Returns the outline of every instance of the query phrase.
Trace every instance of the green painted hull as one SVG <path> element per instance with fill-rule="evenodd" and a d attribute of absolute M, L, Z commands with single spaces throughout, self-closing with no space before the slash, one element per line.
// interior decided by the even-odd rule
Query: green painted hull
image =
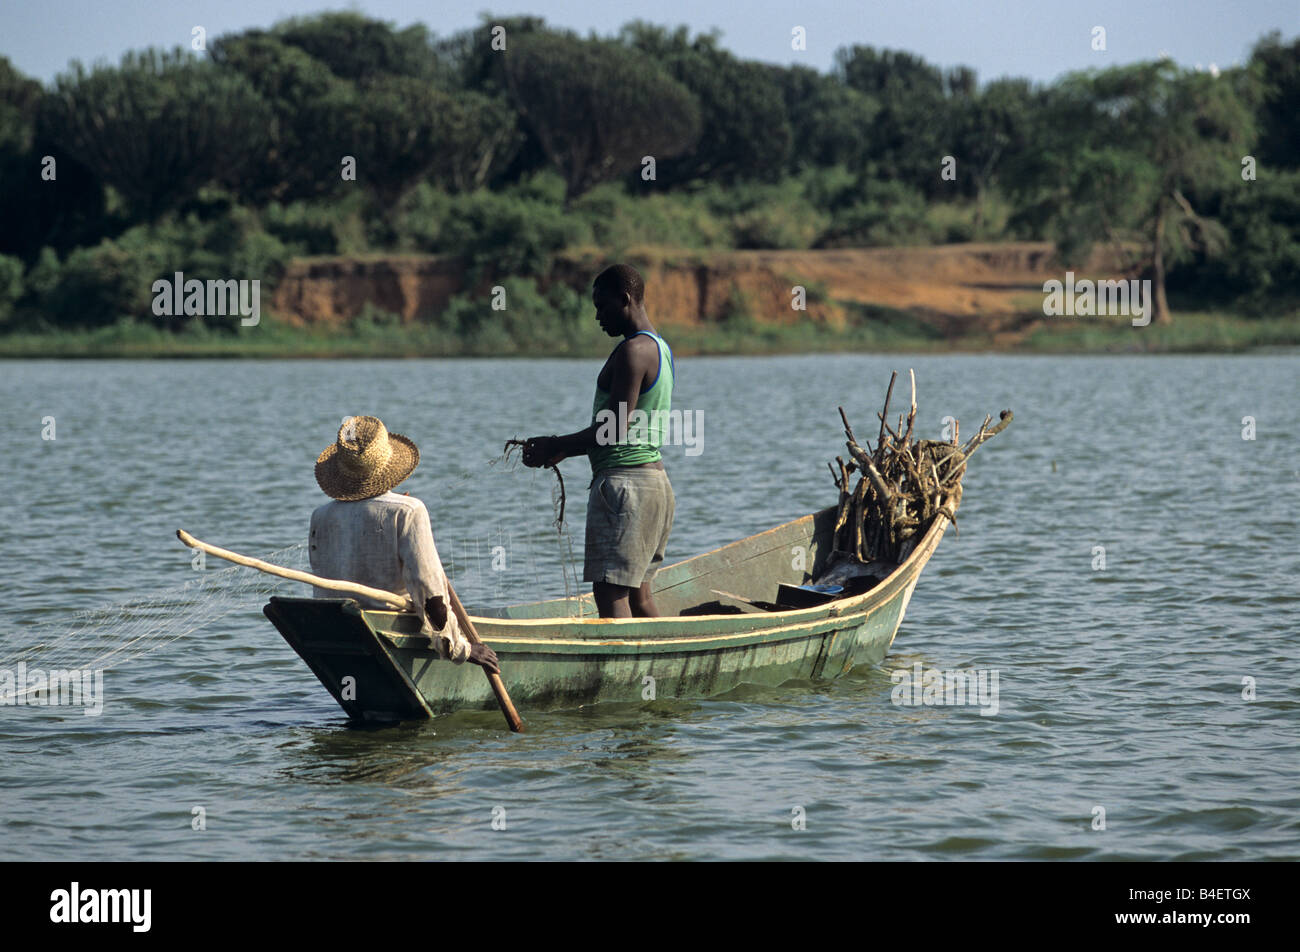
<path fill-rule="evenodd" d="M 521 714 L 608 701 L 637 701 L 655 698 L 702 698 L 726 692 L 742 684 L 777 685 L 789 680 L 837 678 L 858 665 L 880 663 L 892 644 L 919 576 L 945 531 L 946 520 L 941 516 L 903 564 L 865 594 L 808 609 L 740 614 L 681 614 L 722 608 L 715 590 L 759 600 L 773 600 L 778 583 L 802 584 L 818 574 L 828 553 L 835 513 L 831 508 L 660 570 L 654 593 L 663 618 L 598 620 L 589 594 L 577 602 L 563 599 L 506 608 L 492 615 L 472 616 L 481 638 L 498 653 L 505 685 Z M 360 609 L 352 599 L 272 599 L 265 612 L 353 719 L 369 721 L 401 720 L 463 709 L 493 708 L 497 704 L 479 667 L 442 662 L 418 632 L 415 615 Z"/>

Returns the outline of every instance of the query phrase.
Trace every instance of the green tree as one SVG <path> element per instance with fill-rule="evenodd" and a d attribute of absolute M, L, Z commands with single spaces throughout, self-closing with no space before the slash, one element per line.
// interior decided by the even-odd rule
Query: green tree
<path fill-rule="evenodd" d="M 16 258 L 0 255 L 0 329 L 9 324 L 13 311 L 13 305 L 23 295 L 23 276 L 24 270 L 22 262 Z"/>
<path fill-rule="evenodd" d="M 1190 262 L 1171 277 L 1171 288 L 1177 282 L 1187 293 L 1206 298 L 1233 299 L 1253 311 L 1262 313 L 1300 303 L 1300 170 L 1267 171 L 1258 181 L 1236 183 L 1225 191 L 1215 217 L 1224 227 L 1231 252 L 1203 261 Z"/>
<path fill-rule="evenodd" d="M 503 162 L 493 162 L 484 184 L 497 188 L 515 184 L 550 166 L 549 156 L 529 124 L 518 121 L 519 117 L 509 99 L 504 63 L 514 41 L 531 33 L 548 32 L 543 18 L 531 16 L 495 17 L 483 13 L 481 25 L 435 42 L 434 46 L 444 88 L 464 90 L 486 96 L 498 104 L 493 110 L 504 108 L 515 114 L 511 136 L 502 146 Z"/>
<path fill-rule="evenodd" d="M 880 105 L 869 130 L 869 150 L 865 158 L 874 175 L 884 179 L 902 181 L 921 188 L 927 195 L 938 195 L 946 184 L 940 179 L 941 158 L 951 153 L 949 126 L 950 111 L 944 73 L 911 53 L 855 45 L 837 50 L 833 72 L 849 87 L 869 97 Z M 952 85 L 960 89 L 963 83 L 973 83 L 973 74 L 959 73 Z"/>
<path fill-rule="evenodd" d="M 504 60 L 505 76 L 512 101 L 524 117 L 566 182 L 566 203 L 598 183 L 638 167 L 644 155 L 654 156 L 657 164 L 688 149 L 700 135 L 700 113 L 691 93 L 643 54 L 611 41 L 583 40 L 561 34 L 537 33 L 515 39 Z"/>
<path fill-rule="evenodd" d="M 212 44 L 212 59 L 223 68 L 246 79 L 267 104 L 270 114 L 265 133 L 265 149 L 258 160 L 225 176 L 226 184 L 242 199 L 259 204 L 269 201 L 284 202 L 326 194 L 339 186 L 341 154 L 329 137 L 331 123 L 322 121 L 322 112 L 338 103 L 330 96 L 349 84 L 335 76 L 327 66 L 301 50 L 264 31 L 256 30 L 219 38 Z"/>
<path fill-rule="evenodd" d="M 1022 79 L 1000 79 L 979 90 L 954 92 L 950 98 L 948 127 L 952 152 L 957 164 L 957 180 L 961 194 L 975 197 L 976 209 L 973 229 L 978 231 L 984 215 L 987 194 L 997 183 L 1002 167 L 1037 146 L 1031 140 L 1032 118 L 1040 100 L 1030 81 Z"/>
<path fill-rule="evenodd" d="M 445 97 L 444 136 L 432 169 L 432 179 L 452 191 L 471 191 L 485 186 L 507 168 L 523 144 L 526 137 L 519 127 L 518 115 L 505 98 L 472 91 L 464 91 Z"/>
<path fill-rule="evenodd" d="M 42 96 L 42 89 L 40 83 L 24 75 L 14 67 L 8 58 L 0 56 L 0 149 L 11 149 L 19 152 L 26 151 L 31 144 L 33 122 Z"/>
<path fill-rule="evenodd" d="M 99 66 L 88 72 L 75 61 L 70 73 L 60 75 L 42 103 L 39 126 L 55 142 L 119 191 L 142 218 L 152 219 L 194 195 L 203 184 L 234 174 L 265 154 L 269 110 L 248 81 L 208 61 L 194 60 L 178 50 L 171 54 L 150 50 L 125 55 L 119 67 Z"/>
<path fill-rule="evenodd" d="M 419 23 L 398 31 L 391 23 L 369 18 L 357 12 L 331 12 L 311 17 L 290 19 L 276 25 L 272 31 L 285 43 L 298 48 L 325 65 L 337 76 L 348 80 L 357 81 L 387 76 L 401 76 L 432 79 L 437 71 L 431 38 L 426 28 Z"/>
<path fill-rule="evenodd" d="M 22 75 L 8 60 L 0 56 L 0 220 L 11 225 L 0 230 L 0 254 L 15 255 L 31 263 L 45 244 L 65 251 L 77 245 L 95 242 L 112 223 L 104 219 L 104 186 L 85 165 L 53 143 L 36 126 L 45 92 L 38 82 Z M 56 178 L 43 177 L 46 155 L 56 158 Z"/>
<path fill-rule="evenodd" d="M 797 65 L 789 68 L 769 67 L 773 80 L 780 84 L 791 130 L 790 171 L 797 171 L 812 167 L 830 167 L 839 165 L 859 171 L 871 145 L 871 128 L 880 107 L 875 99 L 847 85 L 835 76 L 823 74 L 812 68 Z"/>
<path fill-rule="evenodd" d="M 708 132 L 692 148 L 667 162 L 659 162 L 658 181 L 670 185 L 706 180 L 728 184 L 744 180 L 773 181 L 786 169 L 792 141 L 792 132 L 780 81 L 766 64 L 741 60 L 719 47 L 717 31 L 690 38 L 684 25 L 672 31 L 639 20 L 624 26 L 619 35 L 620 42 L 649 56 L 693 95 L 699 104 L 701 127 Z"/>
<path fill-rule="evenodd" d="M 1169 266 L 1196 252 L 1214 254 L 1226 244 L 1223 226 L 1196 206 L 1240 181 L 1240 161 L 1254 135 L 1249 85 L 1242 70 L 1229 70 L 1218 76 L 1181 70 L 1168 60 L 1069 76 L 1053 91 L 1049 108 L 1035 135 L 1039 155 L 1024 163 L 1014 187 L 1040 224 L 1058 233 L 1058 244 L 1068 261 L 1095 242 L 1106 241 L 1152 281 L 1155 322 L 1170 322 L 1165 280 Z"/>
<path fill-rule="evenodd" d="M 466 188 L 482 182 L 513 139 L 513 114 L 480 95 L 455 97 L 434 87 L 428 80 L 401 76 L 384 76 L 334 90 L 314 111 L 321 134 L 328 137 L 338 155 L 351 155 L 356 159 L 357 181 L 375 196 L 378 208 L 391 213 L 401 197 L 422 178 L 429 177 L 445 186 Z"/>
<path fill-rule="evenodd" d="M 515 41 L 529 35 L 539 33 L 561 33 L 576 38 L 576 34 L 566 31 L 548 30 L 543 18 L 532 16 L 495 17 L 484 13 L 480 25 L 435 42 L 434 47 L 438 62 L 452 83 L 458 87 L 491 95 L 505 96 L 508 90 L 504 69 L 505 56 L 513 47 Z"/>
<path fill-rule="evenodd" d="M 1289 44 L 1284 43 L 1276 31 L 1261 40 L 1255 47 L 1248 65 L 1260 86 L 1259 122 L 1260 126 L 1259 162 L 1277 167 L 1300 168 L 1300 38 L 1293 39 Z"/>

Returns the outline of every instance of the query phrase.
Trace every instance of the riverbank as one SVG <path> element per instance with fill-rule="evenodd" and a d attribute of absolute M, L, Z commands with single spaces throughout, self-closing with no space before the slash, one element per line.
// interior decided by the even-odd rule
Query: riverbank
<path fill-rule="evenodd" d="M 1053 247 L 1047 242 L 1002 242 L 919 247 L 708 251 L 644 245 L 626 255 L 646 276 L 646 305 L 652 321 L 680 354 L 778 354 L 840 352 L 1176 353 L 1227 352 L 1300 344 L 1300 311 L 1284 309 L 1262 318 L 1224 310 L 1192 312 L 1193 301 L 1172 298 L 1173 322 L 1135 328 L 1128 317 L 1045 316 L 1043 287 L 1068 276 Z M 607 261 L 600 248 L 575 247 L 557 255 L 543 275 L 527 277 L 475 276 L 460 259 L 436 254 L 298 258 L 265 294 L 256 326 L 244 326 L 237 318 L 182 319 L 174 330 L 149 316 L 94 329 L 41 328 L 0 336 L 0 357 L 315 357 L 604 356 L 611 344 L 594 323 L 588 287 Z M 1078 278 L 1111 279 L 1122 277 L 1108 249 L 1099 249 L 1079 265 Z"/>
<path fill-rule="evenodd" d="M 1225 313 L 1176 313 L 1171 324 L 1133 327 L 1127 319 L 1043 318 L 1025 314 L 1017 326 L 992 331 L 976 328 L 949 334 L 907 312 L 855 304 L 843 327 L 814 323 L 778 325 L 734 318 L 720 324 L 670 328 L 664 331 L 678 355 L 761 355 L 839 352 L 888 353 L 942 353 L 987 352 L 1061 354 L 1146 353 L 1235 353 L 1274 347 L 1300 346 L 1300 315 L 1256 319 Z M 194 325 L 174 333 L 146 325 L 125 323 L 95 330 L 0 335 L 0 358 L 373 358 L 517 356 L 524 357 L 593 357 L 607 354 L 611 342 L 594 326 L 575 329 L 563 339 L 499 333 L 459 336 L 432 325 L 354 325 L 346 327 L 292 327 L 267 314 L 258 326 L 225 331 Z"/>

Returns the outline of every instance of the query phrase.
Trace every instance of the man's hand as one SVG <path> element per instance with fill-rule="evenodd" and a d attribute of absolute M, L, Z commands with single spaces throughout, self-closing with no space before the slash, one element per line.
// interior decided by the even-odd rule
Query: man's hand
<path fill-rule="evenodd" d="M 426 614 L 431 624 L 436 631 L 440 631 L 446 626 L 448 619 L 448 609 L 443 596 L 433 595 L 427 599 L 425 606 Z"/>
<path fill-rule="evenodd" d="M 473 644 L 468 661 L 482 667 L 491 674 L 500 674 L 499 662 L 496 653 L 490 648 L 483 644 Z"/>
<path fill-rule="evenodd" d="M 529 439 L 524 444 L 522 459 L 525 466 L 535 468 L 557 464 L 565 458 L 565 454 L 560 445 L 560 440 L 553 436 L 542 436 Z"/>

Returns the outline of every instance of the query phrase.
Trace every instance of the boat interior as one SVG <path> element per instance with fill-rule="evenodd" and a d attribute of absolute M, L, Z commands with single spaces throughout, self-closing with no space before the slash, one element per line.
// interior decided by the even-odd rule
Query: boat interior
<path fill-rule="evenodd" d="M 864 593 L 885 578 L 896 566 L 877 563 L 835 576 L 835 567 L 828 564 L 836 510 L 829 508 L 663 568 L 656 574 L 653 590 L 657 606 L 664 616 L 718 615 L 780 611 L 802 608 Z M 590 591 L 578 598 L 564 598 L 474 611 L 477 616 L 518 619 L 558 617 L 599 617 Z M 803 587 L 826 576 L 836 583 L 839 591 L 815 592 Z"/>

